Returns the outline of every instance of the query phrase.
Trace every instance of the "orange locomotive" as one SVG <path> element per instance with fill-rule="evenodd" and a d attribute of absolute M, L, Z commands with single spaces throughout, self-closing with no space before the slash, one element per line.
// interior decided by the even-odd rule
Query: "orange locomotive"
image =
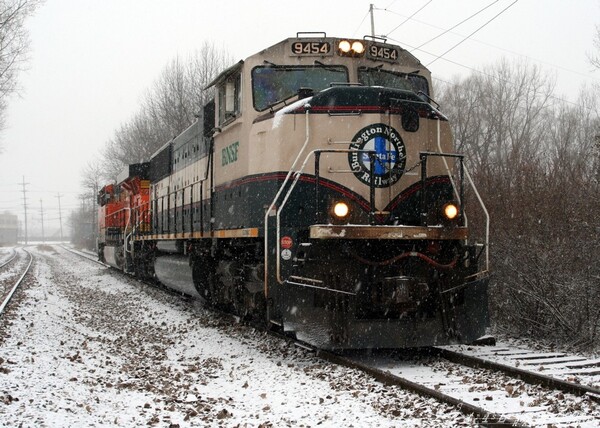
<path fill-rule="evenodd" d="M 128 166 L 119 176 L 118 183 L 104 186 L 98 194 L 98 246 L 109 250 L 100 254 L 100 260 L 128 271 L 131 266 L 131 258 L 127 259 L 127 241 L 133 236 L 140 233 L 146 233 L 150 231 L 151 220 L 149 208 L 149 191 L 150 183 L 147 177 L 148 164 L 136 164 Z"/>

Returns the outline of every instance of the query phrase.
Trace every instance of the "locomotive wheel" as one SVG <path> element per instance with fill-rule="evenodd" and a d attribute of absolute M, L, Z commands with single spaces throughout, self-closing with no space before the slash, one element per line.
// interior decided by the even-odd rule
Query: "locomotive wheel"
<path fill-rule="evenodd" d="M 246 303 L 247 299 L 249 293 L 246 292 L 245 287 L 236 285 L 233 288 L 233 301 L 234 313 L 239 316 L 244 320 L 247 320 L 250 316 L 249 309 Z"/>
<path fill-rule="evenodd" d="M 214 280 L 214 274 L 212 271 L 212 264 L 205 260 L 204 261 L 196 260 L 191 263 L 193 264 L 192 274 L 194 285 L 199 294 L 210 306 L 214 306 L 212 288 L 212 284 Z"/>

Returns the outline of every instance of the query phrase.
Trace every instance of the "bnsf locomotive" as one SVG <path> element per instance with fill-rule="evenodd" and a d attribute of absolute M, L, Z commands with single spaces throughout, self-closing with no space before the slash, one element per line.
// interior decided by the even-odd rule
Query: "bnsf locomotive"
<path fill-rule="evenodd" d="M 204 299 L 206 303 L 278 328 L 320 348 L 332 349 L 412 347 L 472 341 L 483 335 L 487 322 L 487 243 L 470 243 L 465 208 L 466 194 L 479 206 L 461 155 L 454 152 L 449 124 L 432 99 L 430 72 L 409 52 L 378 37 L 360 40 L 332 38 L 320 33 L 303 33 L 265 49 L 225 70 L 212 82 L 215 98 L 205 105 L 198 121 L 157 151 L 147 162 L 128 166 L 115 183 L 104 187 L 99 194 L 99 257 L 108 263 L 142 278 L 155 278 L 167 286 Z"/>

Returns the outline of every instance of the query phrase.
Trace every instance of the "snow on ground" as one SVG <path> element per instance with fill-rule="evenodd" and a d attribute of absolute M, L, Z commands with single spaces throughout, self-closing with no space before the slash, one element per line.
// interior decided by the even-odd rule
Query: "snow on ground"
<path fill-rule="evenodd" d="M 329 364 L 300 348 L 247 326 L 236 324 L 202 308 L 200 304 L 143 284 L 68 253 L 59 248 L 37 247 L 35 277 L 18 296 L 16 305 L 0 319 L 0 426 L 64 427 L 69 426 L 156 426 L 177 427 L 198 426 L 249 427 L 292 426 L 399 427 L 472 425 L 472 421 L 448 406 L 376 382 L 360 372 Z"/>

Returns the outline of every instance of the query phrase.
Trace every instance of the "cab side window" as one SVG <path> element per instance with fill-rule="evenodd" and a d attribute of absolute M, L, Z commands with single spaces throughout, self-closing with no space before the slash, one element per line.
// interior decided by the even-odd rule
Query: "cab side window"
<path fill-rule="evenodd" d="M 219 125 L 225 125 L 241 115 L 242 94 L 241 87 L 241 74 L 237 73 L 220 84 L 218 88 L 219 114 Z"/>

